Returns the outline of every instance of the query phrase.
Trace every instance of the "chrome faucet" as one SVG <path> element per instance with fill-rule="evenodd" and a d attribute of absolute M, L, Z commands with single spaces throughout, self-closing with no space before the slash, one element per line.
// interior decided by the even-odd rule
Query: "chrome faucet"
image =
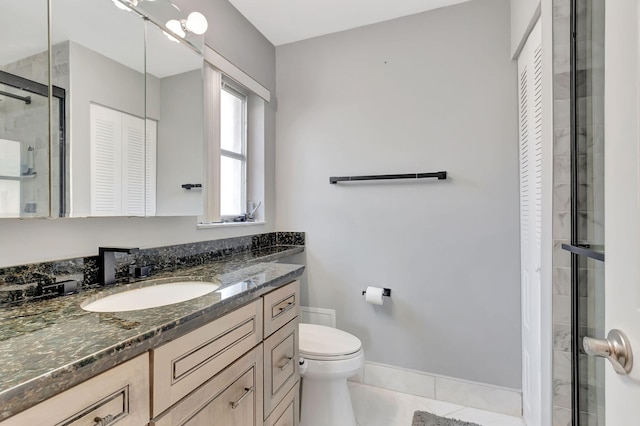
<path fill-rule="evenodd" d="M 139 251 L 139 248 L 129 248 L 107 247 L 99 247 L 99 274 L 100 284 L 104 286 L 114 284 L 115 282 L 115 253 L 118 252 L 131 254 Z"/>

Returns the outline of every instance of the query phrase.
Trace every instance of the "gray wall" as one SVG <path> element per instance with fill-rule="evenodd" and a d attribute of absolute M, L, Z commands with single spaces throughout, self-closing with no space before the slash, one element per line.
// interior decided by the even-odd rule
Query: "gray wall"
<path fill-rule="evenodd" d="M 203 170 L 204 128 L 202 71 L 198 69 L 160 79 L 160 114 L 158 122 L 157 167 L 157 215 L 167 216 L 176 215 L 202 214 L 203 204 L 202 190 L 185 191 L 180 185 L 188 183 L 203 183 L 204 175 Z"/>
<path fill-rule="evenodd" d="M 308 286 L 303 289 L 303 305 L 337 309 L 338 326 L 358 336 L 364 343 L 367 360 L 453 377 L 519 389 L 521 385 L 517 104 L 516 65 L 510 59 L 510 17 L 508 0 L 479 0 L 357 29 L 277 47 L 277 228 L 306 230 Z M 328 176 L 440 171 L 451 173 L 448 181 L 328 185 Z M 360 291 L 370 285 L 392 288 L 392 298 L 381 307 L 365 303 Z"/>
<path fill-rule="evenodd" d="M 266 138 L 265 152 L 267 221 L 266 225 L 241 228 L 225 228 L 196 230 L 196 217 L 139 219 L 131 218 L 112 218 L 37 220 L 0 219 L 0 267 L 40 261 L 96 254 L 98 245 L 124 244 L 146 247 L 199 241 L 272 231 L 274 227 L 274 161 L 275 113 L 273 105 L 267 105 L 265 118 Z M 207 34 L 207 43 L 275 93 L 275 48 L 225 0 L 184 0 L 178 3 L 186 10 L 199 10 L 207 16 L 210 28 Z"/>

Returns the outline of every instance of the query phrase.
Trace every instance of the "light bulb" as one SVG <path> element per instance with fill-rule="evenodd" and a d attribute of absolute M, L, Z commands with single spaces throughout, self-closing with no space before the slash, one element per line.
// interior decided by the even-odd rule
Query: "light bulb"
<path fill-rule="evenodd" d="M 118 0 L 113 0 L 113 2 L 117 8 L 127 11 L 131 11 L 131 9 L 122 3 Z"/>
<path fill-rule="evenodd" d="M 162 31 L 165 36 L 171 41 L 178 43 L 180 43 L 180 41 L 172 35 L 165 31 Z"/>
<path fill-rule="evenodd" d="M 208 27 L 208 23 L 206 17 L 201 13 L 197 12 L 193 12 L 188 15 L 185 26 L 188 31 L 198 35 L 202 35 L 207 31 Z"/>
<path fill-rule="evenodd" d="M 166 27 L 174 33 L 182 38 L 184 38 L 186 34 L 182 27 L 182 24 L 177 20 L 173 19 L 168 21 L 165 25 Z"/>

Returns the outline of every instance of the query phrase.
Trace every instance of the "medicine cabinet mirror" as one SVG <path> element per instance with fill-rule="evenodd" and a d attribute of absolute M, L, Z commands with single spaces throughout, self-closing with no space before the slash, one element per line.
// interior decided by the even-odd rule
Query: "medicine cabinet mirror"
<path fill-rule="evenodd" d="M 0 96 L 0 217 L 59 217 L 199 215 L 202 209 L 202 190 L 183 190 L 182 184 L 202 184 L 203 113 L 201 38 L 189 33 L 185 44 L 156 23 L 182 19 L 185 14 L 166 0 L 136 3 L 153 3 L 152 9 L 128 7 L 117 0 L 29 0 L 20 2 L 4 2 L 0 8 L 0 36 L 11 41 L 0 46 L 0 70 L 44 86 L 41 108 L 32 93 L 30 105 L 16 97 Z M 50 115 L 48 102 L 49 48 L 51 61 L 51 81 L 53 92 Z M 21 88 L 10 87 L 0 79 L 0 91 L 17 94 Z M 50 15 L 50 44 L 47 36 L 48 6 Z M 18 126 L 24 126 L 29 132 L 22 131 Z"/>
<path fill-rule="evenodd" d="M 50 200 L 49 159 L 57 154 L 49 151 L 49 114 L 48 27 L 47 0 L 30 0 L 28 1 L 2 2 L 0 9 L 0 110 L 0 217 L 20 218 L 29 217 L 49 217 Z M 60 114 L 64 99 L 64 93 L 56 91 L 57 96 L 52 104 L 54 110 L 51 114 L 53 120 L 60 122 Z M 51 137 L 59 137 L 57 130 Z"/>

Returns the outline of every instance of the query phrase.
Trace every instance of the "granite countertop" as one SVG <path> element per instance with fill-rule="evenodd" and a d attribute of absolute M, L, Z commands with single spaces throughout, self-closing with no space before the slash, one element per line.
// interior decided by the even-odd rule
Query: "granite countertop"
<path fill-rule="evenodd" d="M 249 302 L 279 286 L 289 283 L 303 273 L 304 266 L 272 262 L 302 252 L 304 247 L 290 246 L 273 248 L 239 254 L 186 269 L 161 273 L 148 280 L 106 288 L 91 289 L 78 294 L 26 303 L 0 310 L 0 420 L 11 416 L 118 364 L 203 325 Z M 216 291 L 195 299 L 171 305 L 137 311 L 113 313 L 95 313 L 84 311 L 80 306 L 103 295 L 162 282 L 176 280 L 208 280 L 221 282 L 221 286 Z"/>

